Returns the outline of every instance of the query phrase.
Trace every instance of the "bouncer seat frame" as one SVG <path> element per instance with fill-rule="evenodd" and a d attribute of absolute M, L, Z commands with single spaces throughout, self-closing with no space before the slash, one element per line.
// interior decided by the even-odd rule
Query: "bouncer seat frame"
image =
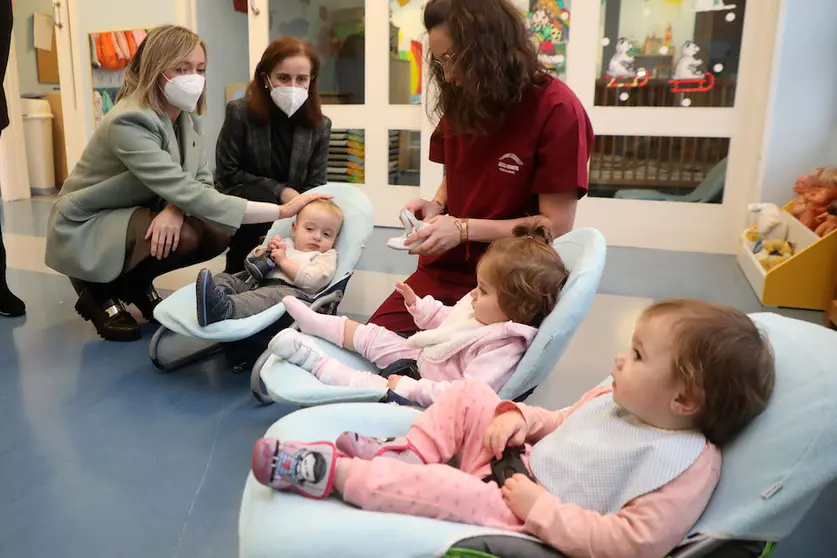
<path fill-rule="evenodd" d="M 222 350 L 227 354 L 231 365 L 254 360 L 263 351 L 271 337 L 281 330 L 292 325 L 293 321 L 281 303 L 254 316 L 241 319 L 226 320 L 204 327 L 198 325 L 195 292 L 195 284 L 191 283 L 179 289 L 166 298 L 155 308 L 154 317 L 160 324 L 149 344 L 149 358 L 159 370 L 172 371 L 205 358 Z M 344 223 L 335 245 L 338 256 L 335 276 L 325 289 L 306 300 L 318 312 L 334 314 L 345 293 L 366 242 L 374 229 L 373 207 L 367 196 L 357 187 L 345 184 L 328 184 L 310 190 L 307 192 L 331 194 L 344 213 Z M 177 335 L 206 342 L 204 346 L 176 358 L 165 358 L 160 352 L 163 339 L 173 335 Z M 289 238 L 294 217 L 275 221 L 266 236 L 263 246 L 276 234 Z"/>
<path fill-rule="evenodd" d="M 837 402 L 837 333 L 821 326 L 768 313 L 751 314 L 753 321 L 765 331 L 772 344 L 776 359 L 776 386 L 766 411 L 722 451 L 724 455 L 719 484 L 701 518 L 684 541 L 667 555 L 673 558 L 765 558 L 781 540 L 790 535 L 826 487 L 837 477 Z M 279 492 L 259 484 L 250 472 L 246 482 L 239 517 L 239 558 L 251 558 L 276 555 L 305 556 L 381 557 L 395 555 L 418 558 L 428 556 L 502 558 L 566 558 L 560 552 L 528 536 L 486 528 L 412 516 L 367 511 L 356 508 L 335 497 L 313 501 L 292 492 Z M 403 436 L 420 411 L 410 407 L 376 403 L 343 403 L 297 410 L 274 423 L 264 435 L 281 439 L 305 441 L 333 440 L 346 429 L 373 436 Z"/>

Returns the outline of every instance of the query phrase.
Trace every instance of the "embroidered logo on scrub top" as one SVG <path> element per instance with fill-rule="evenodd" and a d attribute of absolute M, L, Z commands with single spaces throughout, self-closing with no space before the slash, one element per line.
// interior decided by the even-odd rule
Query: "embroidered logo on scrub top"
<path fill-rule="evenodd" d="M 523 164 L 522 160 L 514 153 L 506 153 L 498 159 L 498 169 L 502 172 L 514 175 L 519 171 Z"/>

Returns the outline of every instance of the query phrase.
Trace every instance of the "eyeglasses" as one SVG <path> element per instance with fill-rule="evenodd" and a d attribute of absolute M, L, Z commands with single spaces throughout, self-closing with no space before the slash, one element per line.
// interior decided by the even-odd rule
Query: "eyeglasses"
<path fill-rule="evenodd" d="M 434 58 L 433 63 L 437 67 L 442 70 L 449 68 L 451 64 L 455 63 L 456 56 L 454 53 L 446 52 L 438 58 Z"/>

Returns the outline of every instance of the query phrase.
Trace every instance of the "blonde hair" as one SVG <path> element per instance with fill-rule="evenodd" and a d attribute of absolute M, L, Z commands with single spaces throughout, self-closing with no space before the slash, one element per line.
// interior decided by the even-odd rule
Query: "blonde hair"
<path fill-rule="evenodd" d="M 141 107 L 152 109 L 159 114 L 164 113 L 165 98 L 158 84 L 159 77 L 166 71 L 171 69 L 182 62 L 199 46 L 206 52 L 205 44 L 198 35 L 185 27 L 170 25 L 166 25 L 152 29 L 138 48 L 125 70 L 124 81 L 117 97 L 117 102 L 126 97 L 134 97 Z M 199 99 L 196 110 L 199 115 L 205 112 L 205 99 L 206 95 L 205 90 Z"/>
<path fill-rule="evenodd" d="M 330 212 L 340 219 L 340 224 L 336 232 L 339 234 L 344 220 L 344 214 L 342 209 L 334 201 L 327 199 L 316 199 L 305 205 L 299 213 L 301 215 L 308 207 L 320 207 Z"/>
<path fill-rule="evenodd" d="M 533 226 L 519 225 L 513 229 L 513 237 L 494 241 L 479 263 L 477 271 L 497 290 L 497 299 L 499 307 L 510 320 L 519 323 L 538 327 L 555 307 L 569 274 L 565 264 L 552 246 L 553 238 L 549 229 L 542 225 Z"/>

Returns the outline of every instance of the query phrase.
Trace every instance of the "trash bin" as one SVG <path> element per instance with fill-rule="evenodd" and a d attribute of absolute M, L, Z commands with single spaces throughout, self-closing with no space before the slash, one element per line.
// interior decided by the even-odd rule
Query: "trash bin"
<path fill-rule="evenodd" d="M 30 180 L 30 189 L 33 195 L 41 195 L 55 192 L 55 169 L 54 162 L 52 122 L 54 117 L 49 104 L 47 100 L 22 98 L 21 100 L 27 164 Z"/>

